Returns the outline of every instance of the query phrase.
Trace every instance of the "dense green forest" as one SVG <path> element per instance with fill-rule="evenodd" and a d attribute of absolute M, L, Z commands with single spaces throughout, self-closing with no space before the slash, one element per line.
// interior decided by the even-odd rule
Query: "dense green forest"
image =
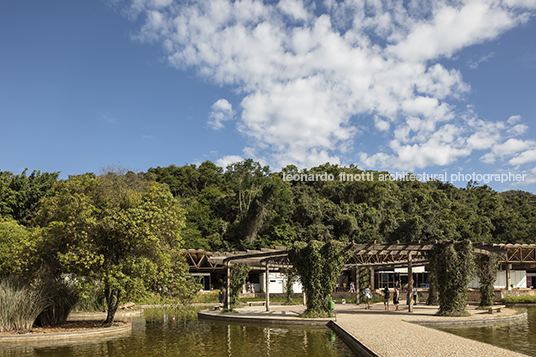
<path fill-rule="evenodd" d="M 354 166 L 344 167 L 328 164 L 304 170 L 289 165 L 277 173 L 251 159 L 222 168 L 209 161 L 194 165 L 159 167 L 138 173 L 119 168 L 103 170 L 101 174 L 88 173 L 59 180 L 59 173 L 25 172 L 18 174 L 0 172 L 0 305 L 8 307 L 0 315 L 0 330 L 30 328 L 35 322 L 44 325 L 62 323 L 76 304 L 109 311 L 105 322 L 112 323 L 120 302 L 132 299 L 143 301 L 157 294 L 187 302 L 198 292 L 197 280 L 187 278 L 188 267 L 179 248 L 190 248 L 222 251 L 267 248 L 279 246 L 325 250 L 329 256 L 342 258 L 341 249 L 348 242 L 464 241 L 492 243 L 535 243 L 536 212 L 535 195 L 521 191 L 496 192 L 489 187 L 471 181 L 463 189 L 441 181 L 420 182 L 411 174 L 395 180 L 386 172 L 364 171 Z M 322 286 L 334 286 L 321 276 L 308 280 L 319 281 Z M 323 298 L 316 299 L 327 308 L 330 287 Z M 20 306 L 16 297 L 22 294 L 27 307 Z M 338 274 L 335 269 L 330 279 L 335 279 Z M 34 311 L 31 316 L 24 315 L 26 311 Z"/>
<path fill-rule="evenodd" d="M 292 246 L 295 241 L 328 240 L 334 239 L 345 242 L 383 242 L 429 240 L 470 240 L 474 242 L 503 243 L 536 243 L 536 216 L 535 195 L 521 191 L 496 192 L 487 186 L 470 181 L 465 188 L 458 188 L 449 183 L 438 181 L 422 182 L 408 179 L 388 180 L 388 172 L 364 171 L 354 166 L 346 167 L 328 164 L 304 170 L 291 165 L 283 168 L 281 172 L 271 172 L 268 167 L 249 159 L 231 165 L 224 169 L 209 161 L 196 165 L 157 167 L 142 173 L 127 173 L 142 181 L 154 181 L 166 185 L 185 211 L 185 223 L 181 229 L 183 247 L 216 251 L 248 249 L 279 246 Z M 58 194 L 59 173 L 43 173 L 35 171 L 28 175 L 26 171 L 20 174 L 0 171 L 0 213 L 4 220 L 23 227 L 35 227 L 41 224 L 38 213 L 42 199 Z M 7 254 L 5 249 L 1 249 L 0 254 Z"/>

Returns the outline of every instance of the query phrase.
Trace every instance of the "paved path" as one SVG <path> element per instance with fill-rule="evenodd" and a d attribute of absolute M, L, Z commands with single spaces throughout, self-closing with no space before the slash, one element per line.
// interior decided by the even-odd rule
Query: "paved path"
<path fill-rule="evenodd" d="M 413 313 L 408 313 L 406 305 L 400 305 L 400 311 L 385 311 L 382 303 L 373 305 L 371 310 L 364 309 L 364 305 L 336 304 L 336 317 L 333 322 L 378 356 L 383 357 L 409 356 L 413 357 L 430 356 L 471 356 L 475 357 L 486 356 L 527 356 L 491 345 L 468 339 L 417 324 L 420 323 L 443 322 L 447 321 L 458 322 L 487 322 L 491 319 L 507 319 L 517 313 L 511 309 L 504 309 L 502 313 L 492 315 L 485 311 L 470 309 L 472 316 L 467 318 L 451 318 L 434 316 L 438 308 L 421 305 L 415 306 Z M 204 311 L 214 316 L 224 316 L 229 318 L 249 320 L 257 322 L 261 319 L 269 320 L 282 323 L 286 320 L 297 320 L 299 314 L 306 309 L 302 306 L 291 306 L 271 305 L 271 311 L 266 312 L 264 307 L 248 307 L 237 309 L 238 313 L 234 314 L 220 314 L 214 311 Z M 310 324 L 315 320 L 319 323 L 326 324 L 330 319 L 299 319 L 308 320 Z"/>

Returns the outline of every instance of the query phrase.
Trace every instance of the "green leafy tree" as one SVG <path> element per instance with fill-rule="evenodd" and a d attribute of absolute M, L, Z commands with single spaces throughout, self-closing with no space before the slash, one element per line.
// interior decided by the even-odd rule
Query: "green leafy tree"
<path fill-rule="evenodd" d="M 44 251 L 52 253 L 48 255 L 48 265 L 52 271 L 59 271 L 73 274 L 90 287 L 94 281 L 100 281 L 103 287 L 108 311 L 106 323 L 111 323 L 122 298 L 142 295 L 159 287 L 181 291 L 185 293 L 189 290 L 185 275 L 187 267 L 180 252 L 182 241 L 179 233 L 184 223 L 184 211 L 165 186 L 142 180 L 133 173 L 129 172 L 125 175 L 110 173 L 100 176 L 89 174 L 72 177 L 68 180 L 59 182 L 55 195 L 45 200 L 37 220 L 44 226 L 43 239 Z"/>
<path fill-rule="evenodd" d="M 31 232 L 25 227 L 19 224 L 14 219 L 0 218 L 0 278 L 18 272 L 19 256 L 24 244 L 28 241 Z"/>
<path fill-rule="evenodd" d="M 33 215 L 37 212 L 39 203 L 42 198 L 49 196 L 54 192 L 52 188 L 60 173 L 42 173 L 39 171 L 34 171 L 28 176 L 26 168 L 20 175 L 14 175 L 10 172 L 0 172 L 0 216 L 13 218 L 21 224 L 28 225 Z"/>

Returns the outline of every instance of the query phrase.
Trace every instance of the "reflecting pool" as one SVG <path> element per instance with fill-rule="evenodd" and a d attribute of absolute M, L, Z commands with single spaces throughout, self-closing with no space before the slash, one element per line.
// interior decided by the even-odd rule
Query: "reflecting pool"
<path fill-rule="evenodd" d="M 81 357 L 120 356 L 130 357 L 145 356 L 194 356 L 273 357 L 290 357 L 294 356 L 323 357 L 348 357 L 354 354 L 329 328 L 304 328 L 293 326 L 240 324 L 198 319 L 195 312 L 180 316 L 166 313 L 162 316 L 147 315 L 143 317 L 134 318 L 132 334 L 121 337 L 56 345 L 32 345 L 13 347 L 0 346 L 0 355 L 18 357 L 25 356 L 51 356 L 58 357 L 77 356 Z"/>
<path fill-rule="evenodd" d="M 440 330 L 448 332 L 471 339 L 487 343 L 507 349 L 536 357 L 536 307 L 529 307 L 527 308 L 515 308 L 521 313 L 526 311 L 528 315 L 527 321 L 520 323 L 493 326 L 452 328 L 440 328 Z"/>

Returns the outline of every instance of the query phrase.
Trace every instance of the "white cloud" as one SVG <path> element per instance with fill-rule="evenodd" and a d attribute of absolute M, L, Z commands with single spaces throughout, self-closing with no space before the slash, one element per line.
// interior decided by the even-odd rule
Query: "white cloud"
<path fill-rule="evenodd" d="M 519 115 L 513 115 L 512 117 L 511 115 L 507 121 L 507 123 L 512 125 L 520 121 L 522 117 Z"/>
<path fill-rule="evenodd" d="M 531 149 L 533 150 L 528 150 L 513 158 L 509 161 L 510 164 L 515 165 L 519 165 L 527 163 L 536 161 L 536 149 Z"/>
<path fill-rule="evenodd" d="M 224 126 L 223 122 L 235 119 L 234 118 L 234 112 L 231 104 L 227 100 L 223 99 L 219 99 L 219 100 L 215 102 L 212 106 L 212 110 L 209 116 L 208 124 L 215 130 L 221 130 Z"/>
<path fill-rule="evenodd" d="M 487 55 L 482 56 L 482 57 L 475 61 L 470 60 L 468 63 L 469 67 L 473 69 L 477 69 L 480 63 L 486 62 L 496 54 L 493 52 L 492 52 Z"/>
<path fill-rule="evenodd" d="M 460 71 L 436 62 L 443 57 L 451 57 L 463 48 L 494 39 L 509 29 L 528 21 L 532 4 L 521 0 L 411 1 L 407 3 L 374 1 L 325 1 L 317 7 L 314 1 L 285 0 L 266 2 L 255 0 L 204 0 L 172 3 L 164 0 L 135 0 L 130 3 L 131 16 L 143 15 L 143 24 L 137 36 L 140 41 L 161 43 L 166 52 L 169 63 L 178 68 L 193 68 L 201 76 L 217 84 L 234 87 L 242 96 L 238 115 L 226 100 L 221 99 L 213 105 L 208 123 L 216 130 L 223 128 L 225 122 L 236 117 L 238 130 L 249 140 L 247 151 L 278 165 L 290 163 L 305 166 L 320 164 L 326 161 L 341 162 L 341 156 L 357 155 L 362 165 L 381 169 L 405 166 L 420 168 L 432 165 L 446 165 L 469 155 L 475 150 L 490 150 L 490 155 L 482 153 L 484 162 L 492 162 L 501 156 L 490 149 L 505 141 L 504 134 L 518 135 L 526 131 L 525 125 L 512 126 L 517 119 L 511 117 L 507 123 L 483 121 L 469 110 L 460 112 L 455 103 L 470 91 L 470 85 L 464 82 Z M 367 152 L 353 153 L 352 148 L 359 133 L 376 130 L 389 140 L 389 147 L 367 148 Z"/>
<path fill-rule="evenodd" d="M 523 124 L 518 124 L 509 129 L 508 129 L 507 133 L 511 135 L 520 135 L 524 133 L 528 130 L 528 126 Z"/>
<path fill-rule="evenodd" d="M 239 162 L 244 161 L 244 158 L 240 157 L 242 156 L 234 155 L 227 155 L 215 161 L 215 163 L 216 165 L 225 169 L 230 164 Z"/>

